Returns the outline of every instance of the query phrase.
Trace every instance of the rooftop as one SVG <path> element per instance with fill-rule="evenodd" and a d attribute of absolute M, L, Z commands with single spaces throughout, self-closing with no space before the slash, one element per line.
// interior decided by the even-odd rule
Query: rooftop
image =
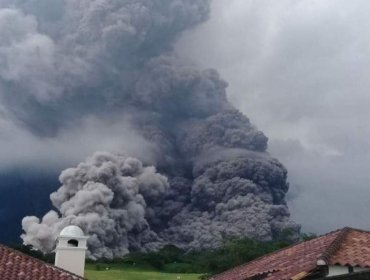
<path fill-rule="evenodd" d="M 35 279 L 40 280 L 79 280 L 83 279 L 83 278 L 44 262 L 27 255 L 15 250 L 2 245 L 0 245 L 0 279 L 13 280 L 31 280 Z"/>
<path fill-rule="evenodd" d="M 295 280 L 304 279 L 317 273 L 319 268 L 318 263 L 326 265 L 339 265 L 366 268 L 370 268 L 370 232 L 366 231 L 349 228 L 348 227 L 327 234 L 308 241 L 302 242 L 272 253 L 218 275 L 211 277 L 210 280 L 246 280 L 253 279 L 276 280 L 292 279 Z"/>

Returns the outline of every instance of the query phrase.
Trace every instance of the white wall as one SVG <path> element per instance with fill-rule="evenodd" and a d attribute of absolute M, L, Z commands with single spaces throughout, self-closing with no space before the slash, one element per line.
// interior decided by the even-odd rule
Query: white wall
<path fill-rule="evenodd" d="M 366 268 L 354 267 L 354 272 L 359 272 L 363 271 L 370 270 L 369 268 Z"/>
<path fill-rule="evenodd" d="M 87 251 L 86 243 L 87 237 L 79 237 L 75 238 L 69 237 L 58 237 L 58 243 L 56 248 L 55 265 L 56 266 L 80 276 L 84 276 L 86 249 Z M 68 242 L 70 239 L 78 241 L 78 247 L 71 246 Z"/>
<path fill-rule="evenodd" d="M 338 275 L 345 274 L 349 273 L 349 267 L 347 266 L 329 266 L 329 272 L 327 276 L 333 276 Z"/>
<path fill-rule="evenodd" d="M 55 265 L 67 271 L 71 272 L 75 274 L 83 277 L 84 273 L 85 263 L 85 250 L 78 250 L 78 248 L 74 248 L 73 250 L 63 249 L 59 249 L 56 254 L 55 261 Z"/>
<path fill-rule="evenodd" d="M 349 267 L 347 266 L 341 266 L 338 265 L 334 266 L 329 266 L 329 272 L 327 276 L 332 276 L 345 274 L 349 273 Z M 369 268 L 365 268 L 355 267 L 353 268 L 353 272 L 358 272 L 368 270 L 370 270 Z"/>

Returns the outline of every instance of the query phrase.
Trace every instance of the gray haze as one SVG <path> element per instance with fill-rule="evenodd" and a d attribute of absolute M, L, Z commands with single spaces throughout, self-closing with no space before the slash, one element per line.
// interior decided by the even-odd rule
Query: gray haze
<path fill-rule="evenodd" d="M 303 231 L 323 232 L 347 225 L 370 229 L 370 223 L 368 219 L 370 188 L 370 156 L 369 151 L 370 127 L 369 123 L 370 85 L 368 74 L 370 70 L 370 40 L 368 35 L 370 4 L 367 0 L 348 1 L 344 0 L 329 1 L 313 0 L 292 1 L 288 0 L 214 0 L 210 20 L 182 37 L 176 48 L 183 58 L 193 61 L 201 67 L 213 67 L 218 69 L 223 77 L 229 82 L 228 96 L 233 104 L 248 115 L 270 138 L 270 151 L 288 167 L 291 186 L 288 201 L 294 219 L 303 225 Z"/>
<path fill-rule="evenodd" d="M 286 168 L 267 152 L 268 138 L 227 100 L 226 89 L 228 85 L 215 70 L 206 67 L 196 68 L 173 52 L 173 46 L 182 33 L 209 19 L 210 0 L 26 0 L 0 0 L 0 86 L 1 124 L 8 132 L 4 135 L 3 168 L 19 164 L 37 166 L 78 166 L 62 172 L 59 179 L 61 187 L 50 196 L 54 208 L 41 219 L 30 215 L 22 220 L 23 242 L 45 251 L 52 251 L 54 241 L 61 228 L 68 224 L 76 224 L 89 234 L 89 253 L 91 258 L 109 258 L 122 256 L 131 250 L 152 250 L 169 243 L 192 249 L 213 248 L 221 245 L 223 237 L 242 236 L 270 240 L 291 233 L 290 238 L 297 238 L 300 227 L 291 220 L 285 197 L 289 187 Z M 93 153 L 99 149 L 106 152 Z"/>

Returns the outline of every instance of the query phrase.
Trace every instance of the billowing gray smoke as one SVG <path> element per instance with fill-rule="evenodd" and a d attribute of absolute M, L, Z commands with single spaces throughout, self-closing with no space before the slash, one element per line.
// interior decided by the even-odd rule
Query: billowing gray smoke
<path fill-rule="evenodd" d="M 60 178 L 62 187 L 50 197 L 57 211 L 50 212 L 40 221 L 35 217 L 26 217 L 23 221 L 23 241 L 45 251 L 52 249 L 55 238 L 61 228 L 68 224 L 80 225 L 91 237 L 89 241 L 90 258 L 121 256 L 130 250 L 151 250 L 169 242 L 187 248 L 216 247 L 225 236 L 245 236 L 270 239 L 289 229 L 296 233 L 300 228 L 289 220 L 289 214 L 284 198 L 288 188 L 285 168 L 266 153 L 268 139 L 226 100 L 226 85 L 215 70 L 198 71 L 180 60 L 173 54 L 172 45 L 182 32 L 207 19 L 210 6 L 210 0 L 0 0 L 0 89 L 1 113 L 15 123 L 41 138 L 54 139 L 71 126 L 83 125 L 85 119 L 92 116 L 105 123 L 130 127 L 126 134 L 139 135 L 150 146 L 143 149 L 145 155 L 139 160 L 131 158 L 127 147 L 107 153 L 98 153 L 76 167 L 63 172 Z M 155 165 L 160 175 L 155 170 L 151 165 Z"/>
<path fill-rule="evenodd" d="M 159 239 L 156 233 L 152 231 L 145 217 L 147 207 L 146 200 L 155 199 L 162 199 L 168 188 L 167 178 L 157 173 L 154 167 L 144 167 L 139 160 L 102 152 L 98 153 L 83 163 L 79 164 L 77 168 L 71 168 L 62 172 L 60 179 L 63 185 L 59 190 L 50 196 L 53 204 L 61 215 L 54 211 L 47 213 L 41 221 L 35 217 L 27 217 L 23 219 L 22 225 L 27 234 L 22 236 L 25 243 L 30 244 L 49 252 L 54 248 L 55 238 L 64 227 L 71 224 L 76 224 L 84 228 L 89 237 L 89 250 L 92 258 L 121 256 L 128 253 L 128 248 L 155 250 L 160 246 Z"/>

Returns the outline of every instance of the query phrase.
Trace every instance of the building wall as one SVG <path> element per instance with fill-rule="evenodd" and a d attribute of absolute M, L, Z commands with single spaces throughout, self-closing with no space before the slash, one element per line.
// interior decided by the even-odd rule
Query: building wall
<path fill-rule="evenodd" d="M 329 266 L 328 269 L 328 277 L 333 276 L 347 274 L 351 272 L 356 272 L 367 271 L 370 269 L 368 268 L 353 267 L 353 271 L 350 271 L 350 270 L 349 266 L 340 266 L 336 265 L 338 266 Z"/>
<path fill-rule="evenodd" d="M 369 271 L 370 269 L 368 268 L 366 268 L 354 267 L 354 272 L 356 272 Z"/>
<path fill-rule="evenodd" d="M 60 236 L 58 239 L 58 243 L 56 248 L 55 265 L 56 266 L 75 274 L 83 277 L 84 273 L 85 265 L 85 257 L 87 248 L 86 245 L 87 237 L 64 237 Z"/>
<path fill-rule="evenodd" d="M 55 260 L 55 264 L 56 266 L 80 276 L 84 276 L 85 260 L 85 250 L 78 250 L 78 248 L 73 248 L 75 249 L 59 249 L 56 255 Z"/>
<path fill-rule="evenodd" d="M 329 269 L 327 277 L 328 276 L 333 276 L 345 274 L 349 273 L 349 267 L 347 266 L 339 266 L 335 265 L 337 266 L 329 266 Z"/>

